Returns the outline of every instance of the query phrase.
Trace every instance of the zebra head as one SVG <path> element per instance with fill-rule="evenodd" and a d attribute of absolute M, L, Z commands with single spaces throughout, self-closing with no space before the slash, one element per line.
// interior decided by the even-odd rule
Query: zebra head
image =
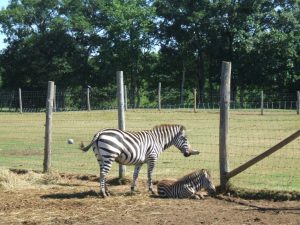
<path fill-rule="evenodd" d="M 183 126 L 181 126 L 177 136 L 175 137 L 173 142 L 174 146 L 178 148 L 183 154 L 186 157 L 188 157 L 192 155 L 196 155 L 200 153 L 201 152 L 191 149 L 191 145 L 190 145 L 186 135 L 185 127 Z"/>
<path fill-rule="evenodd" d="M 211 175 L 209 171 L 204 169 L 201 170 L 202 174 L 200 180 L 201 178 L 202 187 L 211 194 L 215 194 L 216 193 L 216 189 L 213 183 L 213 180 Z"/>

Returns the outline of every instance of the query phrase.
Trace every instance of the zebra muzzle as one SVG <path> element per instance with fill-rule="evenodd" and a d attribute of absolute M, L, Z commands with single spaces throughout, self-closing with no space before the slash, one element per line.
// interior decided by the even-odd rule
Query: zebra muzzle
<path fill-rule="evenodd" d="M 188 157 L 192 154 L 189 152 L 184 152 L 184 156 L 187 157 Z"/>
<path fill-rule="evenodd" d="M 191 150 L 193 149 L 189 150 L 191 156 L 192 155 L 196 155 L 200 154 L 200 152 L 196 150 Z"/>
<path fill-rule="evenodd" d="M 200 152 L 196 150 L 191 150 L 193 149 L 189 150 L 189 151 L 184 153 L 184 156 L 187 157 L 191 156 L 192 155 L 196 155 L 200 154 Z"/>

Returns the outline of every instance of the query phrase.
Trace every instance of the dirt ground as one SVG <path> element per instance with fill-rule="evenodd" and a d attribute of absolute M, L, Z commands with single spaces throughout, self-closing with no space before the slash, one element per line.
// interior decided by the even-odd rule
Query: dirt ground
<path fill-rule="evenodd" d="M 98 182 L 90 179 L 85 180 L 67 177 L 68 182 L 61 182 L 58 184 L 46 187 L 44 186 L 17 190 L 0 190 L 0 224 L 107 224 L 111 225 L 116 224 L 225 224 L 291 224 L 300 225 L 300 201 L 288 201 L 246 200 L 225 196 L 219 196 L 215 198 L 207 196 L 204 200 L 174 199 L 162 199 L 149 195 L 146 191 L 146 184 L 140 180 L 137 187 L 141 192 L 134 195 L 129 195 L 130 185 L 110 185 L 109 189 L 112 194 L 109 198 L 103 199 L 97 196 L 98 186 Z"/>

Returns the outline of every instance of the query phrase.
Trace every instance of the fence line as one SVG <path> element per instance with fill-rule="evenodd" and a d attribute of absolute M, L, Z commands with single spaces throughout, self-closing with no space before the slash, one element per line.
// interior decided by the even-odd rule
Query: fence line
<path fill-rule="evenodd" d="M 184 103 L 183 104 L 179 103 L 179 93 L 177 90 L 168 88 L 162 88 L 161 82 L 158 86 L 158 90 L 148 91 L 144 91 L 144 94 L 141 98 L 140 105 L 132 106 L 132 104 L 128 105 L 128 109 L 149 109 L 158 108 L 159 110 L 164 109 L 198 109 L 212 110 L 219 109 L 220 105 L 220 96 L 216 93 L 210 93 L 206 100 L 200 101 L 199 97 L 195 107 L 195 103 L 194 90 L 186 91 L 184 92 L 188 94 Z M 117 104 L 115 94 L 117 89 L 105 89 L 89 88 L 81 91 L 67 91 L 57 90 L 55 96 L 54 111 L 67 111 L 90 110 L 104 110 L 117 109 Z M 299 105 L 300 98 L 298 92 L 294 93 L 279 93 L 276 95 L 261 91 L 256 93 L 248 94 L 240 98 L 231 96 L 230 108 L 236 110 L 260 110 L 260 114 L 273 110 L 295 110 L 296 114 L 300 110 Z M 45 99 L 47 95 L 46 91 L 32 91 L 22 90 L 22 111 L 27 112 L 45 112 Z M 16 111 L 20 111 L 20 98 L 18 95 L 17 91 L 10 91 L 0 90 L 0 111 L 6 111 L 11 112 Z M 127 94 L 126 96 L 125 102 L 127 102 Z"/>
<path fill-rule="evenodd" d="M 178 149 L 172 148 L 163 153 L 159 159 L 157 167 L 154 172 L 154 179 L 176 178 L 196 169 L 203 168 L 210 169 L 217 184 L 219 179 L 219 156 L 218 152 L 219 146 L 218 142 L 219 136 L 219 111 L 201 111 L 197 112 L 174 109 L 168 111 L 164 110 L 160 112 L 156 109 L 150 109 L 130 110 L 126 111 L 126 130 L 135 131 L 149 129 L 161 123 L 181 123 L 187 128 L 187 134 L 191 144 L 194 149 L 200 150 L 200 155 L 196 157 L 183 158 Z M 100 110 L 102 111 L 62 112 L 55 112 L 53 119 L 52 163 L 51 167 L 53 171 L 85 174 L 85 173 L 98 175 L 99 171 L 98 165 L 92 152 L 84 154 L 78 149 L 78 144 L 82 141 L 89 143 L 95 132 L 110 127 L 118 127 L 117 110 Z M 235 168 L 271 147 L 292 133 L 299 129 L 300 117 L 296 114 L 273 112 L 275 113 L 262 117 L 258 112 L 244 111 L 230 111 L 229 140 L 229 151 L 230 167 Z M 2 113 L 0 117 L 0 166 L 12 168 L 41 170 L 41 163 L 43 159 L 45 113 Z M 299 181 L 300 151 L 300 137 L 286 147 L 248 170 L 232 179 L 233 184 L 242 188 L 275 190 L 300 191 Z M 118 166 L 111 170 L 111 176 L 118 176 Z M 130 178 L 134 168 L 127 166 L 127 174 Z M 66 142 L 70 137 L 76 142 L 72 145 Z M 141 173 L 141 178 L 146 178 L 145 166 Z"/>
<path fill-rule="evenodd" d="M 261 116 L 258 112 L 247 109 L 243 111 L 231 110 L 230 125 L 221 125 L 228 115 L 229 106 L 233 106 L 234 102 L 230 102 L 230 95 L 226 95 L 226 98 L 221 97 L 221 102 L 216 104 L 215 110 L 209 111 L 202 110 L 193 114 L 194 102 L 191 102 L 190 107 L 162 109 L 158 110 L 157 106 L 152 109 L 135 109 L 126 111 L 126 119 L 127 129 L 135 131 L 148 129 L 161 123 L 181 123 L 187 127 L 188 136 L 192 145 L 202 153 L 196 157 L 183 158 L 177 149 L 173 148 L 163 153 L 159 160 L 155 174 L 157 179 L 173 176 L 177 177 L 195 169 L 199 169 L 199 166 L 210 169 L 215 176 L 216 181 L 219 177 L 222 185 L 223 174 L 228 174 L 229 167 L 226 161 L 227 156 L 235 167 L 275 144 L 289 134 L 299 129 L 300 117 L 295 113 L 286 112 L 282 113 L 275 111 L 268 116 Z M 97 111 L 93 110 L 89 112 L 62 112 L 60 106 L 53 119 L 53 129 L 51 138 L 51 124 L 52 116 L 47 114 L 52 113 L 49 107 L 53 102 L 54 94 L 48 93 L 45 136 L 44 172 L 49 171 L 50 167 L 61 172 L 77 172 L 87 171 L 91 173 L 98 173 L 98 167 L 93 154 L 82 155 L 75 145 L 66 144 L 69 138 L 74 139 L 76 145 L 82 140 L 88 142 L 95 132 L 104 128 L 117 126 L 121 129 L 125 129 L 124 98 L 124 83 L 118 79 L 118 85 L 118 104 L 118 110 Z M 23 115 L 11 113 L 2 113 L 0 131 L 0 164 L 10 167 L 39 169 L 43 148 L 40 143 L 44 139 L 40 135 L 44 120 L 44 113 L 28 114 Z M 300 149 L 300 137 L 294 142 L 285 147 L 285 155 L 272 155 L 265 161 L 254 167 L 236 178 L 233 178 L 233 182 L 243 187 L 260 188 L 292 190 L 300 191 L 299 181 Z M 258 97 L 257 108 L 261 110 L 261 105 L 266 105 L 266 100 L 262 103 Z M 115 168 L 115 172 L 119 171 L 119 176 L 124 177 L 125 170 Z M 58 105 L 66 104 L 66 100 L 57 98 Z M 202 102 L 203 106 L 211 108 L 214 104 Z M 52 156 L 47 156 L 51 150 L 51 139 L 53 139 L 53 147 Z M 221 92 L 229 94 L 228 84 L 226 89 Z M 223 127 L 224 133 L 220 133 L 218 126 Z M 224 117 L 219 119 L 219 108 Z M 116 77 L 123 75 L 120 70 Z M 79 102 L 82 107 L 86 102 Z M 132 172 L 132 168 L 128 167 L 128 171 Z M 228 145 L 228 150 L 222 150 Z M 227 114 L 222 111 L 227 109 Z M 227 135 L 226 130 L 231 130 Z M 64 92 L 62 96 L 68 96 Z M 266 99 L 266 93 L 262 97 Z M 123 125 L 119 124 L 123 119 Z M 222 168 L 220 172 L 218 165 Z"/>

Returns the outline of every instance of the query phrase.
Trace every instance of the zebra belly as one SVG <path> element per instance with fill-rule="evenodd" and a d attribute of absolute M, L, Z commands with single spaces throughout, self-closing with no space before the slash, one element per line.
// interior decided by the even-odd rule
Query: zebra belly
<path fill-rule="evenodd" d="M 115 159 L 117 160 L 114 160 L 120 164 L 125 165 L 133 165 L 143 163 L 145 162 L 145 158 L 144 157 L 140 158 L 139 159 L 134 157 L 130 157 L 130 155 L 128 155 L 123 152 Z"/>

